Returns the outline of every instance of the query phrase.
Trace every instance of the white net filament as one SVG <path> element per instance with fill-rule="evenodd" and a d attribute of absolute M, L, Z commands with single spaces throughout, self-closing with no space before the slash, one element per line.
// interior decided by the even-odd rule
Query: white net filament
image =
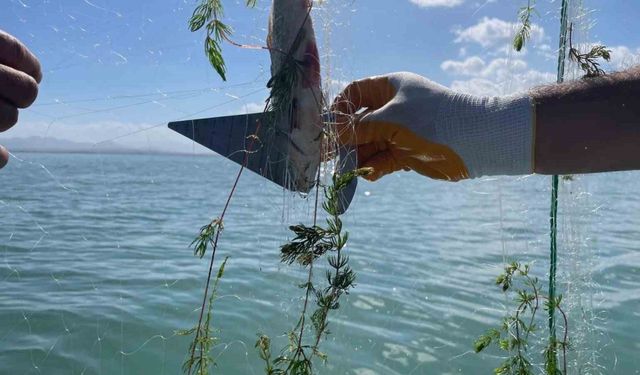
<path fill-rule="evenodd" d="M 22 113 L 21 123 L 0 139 L 12 153 L 11 163 L 0 175 L 0 374 L 177 374 L 187 354 L 189 339 L 174 332 L 191 327 L 196 323 L 208 264 L 187 248 L 199 229 L 219 213 L 239 167 L 165 128 L 170 121 L 261 111 L 268 94 L 269 52 L 224 45 L 231 80 L 223 84 L 205 60 L 201 34 L 189 34 L 187 26 L 195 1 L 58 1 L 10 0 L 0 14 L 0 25 L 15 33 L 43 59 L 45 78 L 37 104 Z M 530 262 L 542 280 L 548 267 L 548 177 L 490 178 L 453 184 L 429 181 L 412 173 L 396 173 L 374 184 L 362 181 L 344 223 L 351 236 L 348 252 L 358 277 L 355 288 L 330 319 L 330 334 L 324 348 L 330 358 L 318 367 L 321 374 L 490 374 L 503 358 L 503 353 L 473 354 L 473 340 L 487 328 L 494 327 L 512 304 L 492 282 L 507 260 Z M 560 182 L 558 284 L 570 322 L 570 374 L 628 374 L 637 367 L 634 318 L 637 319 L 637 255 L 632 250 L 638 218 L 622 187 L 632 175 L 578 176 Z M 221 238 L 219 259 L 231 255 L 214 309 L 214 325 L 219 341 L 212 351 L 217 363 L 214 374 L 260 374 L 265 372 L 253 346 L 259 332 L 271 335 L 276 349 L 283 346 L 301 308 L 303 270 L 279 264 L 279 248 L 290 236 L 287 225 L 311 222 L 315 196 L 288 192 L 249 172 L 242 177 Z M 382 16 L 365 0 L 316 2 L 313 14 L 320 54 L 325 108 L 350 80 L 404 68 L 409 58 L 393 56 L 393 64 L 373 72 L 361 66 L 375 63 L 357 59 L 358 28 L 369 27 L 371 49 L 388 37 L 412 56 L 425 45 L 416 37 L 370 23 L 365 17 L 398 17 L 394 10 Z M 450 82 L 455 89 L 482 89 L 485 95 L 508 94 L 523 88 L 522 63 L 537 52 L 535 41 L 525 54 L 516 54 L 506 42 L 498 55 L 504 65 L 493 81 Z M 270 3 L 265 0 L 249 11 L 242 1 L 224 2 L 235 42 L 264 47 Z M 584 48 L 594 42 L 589 33 L 596 15 L 576 0 L 570 7 L 574 45 Z M 556 34 L 559 1 L 539 0 L 547 34 Z M 426 76 L 442 62 L 426 47 L 419 57 Z M 488 1 L 475 8 L 464 25 L 480 21 L 495 2 Z M 537 77 L 553 80 L 555 54 Z M 328 183 L 335 166 L 327 162 L 321 171 L 322 184 Z M 513 23 L 520 3 L 509 2 Z M 570 64 L 570 78 L 579 78 L 580 72 Z M 26 147 L 54 153 L 24 153 Z M 319 264 L 318 281 L 325 277 Z M 394 54 L 380 52 L 380 60 Z M 540 342 L 531 349 L 536 357 Z"/>

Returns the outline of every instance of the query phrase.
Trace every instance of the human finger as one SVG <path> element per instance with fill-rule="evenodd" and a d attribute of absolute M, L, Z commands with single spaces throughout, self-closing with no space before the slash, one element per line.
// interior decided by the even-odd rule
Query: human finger
<path fill-rule="evenodd" d="M 379 153 L 388 151 L 392 153 L 393 156 L 396 160 L 401 161 L 411 154 L 409 151 L 397 148 L 396 145 L 385 142 L 375 142 L 357 146 L 357 159 L 359 167 L 362 167 L 365 162 L 369 160 L 375 155 Z M 400 163 L 405 171 L 409 171 L 411 169 L 402 162 Z"/>
<path fill-rule="evenodd" d="M 468 171 L 461 158 L 449 148 L 445 146 L 429 142 L 429 145 L 421 148 L 419 152 L 415 152 L 403 158 L 405 165 L 418 173 L 431 178 L 450 181 L 458 181 L 469 177 Z"/>
<path fill-rule="evenodd" d="M 361 168 L 372 168 L 373 170 L 371 173 L 363 177 L 370 181 L 375 181 L 388 174 L 404 169 L 404 167 L 402 163 L 394 153 L 392 149 L 387 149 L 387 150 L 379 152 L 368 159 L 359 163 Z"/>
<path fill-rule="evenodd" d="M 422 175 L 433 179 L 449 181 L 458 181 L 465 177 L 457 171 L 453 170 L 447 161 L 439 161 L 423 163 L 408 159 L 406 162 L 410 170 L 412 170 Z"/>
<path fill-rule="evenodd" d="M 403 125 L 393 122 L 387 112 L 390 107 L 385 105 L 385 107 L 356 116 L 353 122 L 353 125 L 337 133 L 338 140 L 341 144 L 350 145 L 360 145 L 379 142 L 395 143 L 404 145 L 400 142 L 393 141 L 400 135 L 407 135 L 402 139 L 407 138 L 412 139 L 418 136 Z M 340 130 L 340 126 L 336 129 Z"/>
<path fill-rule="evenodd" d="M 388 148 L 385 142 L 373 142 L 371 143 L 363 144 L 357 146 L 356 151 L 357 160 L 360 166 L 364 161 L 371 159 L 371 157 L 380 152 L 388 150 Z"/>
<path fill-rule="evenodd" d="M 19 108 L 26 108 L 34 102 L 38 93 L 38 84 L 34 78 L 23 72 L 8 66 L 0 65 L 0 97 Z"/>
<path fill-rule="evenodd" d="M 1 145 L 0 146 L 0 169 L 2 169 L 7 164 L 9 159 L 9 155 L 7 149 Z"/>
<path fill-rule="evenodd" d="M 25 73 L 32 77 L 38 84 L 42 78 L 41 66 L 38 60 L 33 53 L 16 38 L 5 32 L 0 29 L 0 64 L 12 67 Z"/>
<path fill-rule="evenodd" d="M 17 123 L 18 119 L 18 109 L 14 106 L 0 99 L 0 132 L 5 131 L 10 128 Z"/>
<path fill-rule="evenodd" d="M 387 76 L 376 76 L 355 81 L 351 83 L 338 95 L 334 101 L 332 108 L 335 112 L 342 114 L 353 114 L 363 108 L 374 109 L 381 108 L 395 96 L 396 90 L 389 80 Z"/>
<path fill-rule="evenodd" d="M 386 76 L 377 76 L 355 81 L 348 85 L 335 99 L 331 109 L 332 112 L 335 116 L 335 129 L 339 140 L 343 143 L 351 137 L 354 125 L 356 124 L 359 116 L 357 114 L 363 109 L 370 111 L 383 107 L 387 103 L 395 97 L 396 91 Z"/>
<path fill-rule="evenodd" d="M 415 166 L 422 165 L 441 169 L 444 174 L 448 176 L 453 180 L 458 180 L 464 178 L 468 178 L 468 172 L 464 163 L 460 157 L 453 149 L 446 145 L 433 142 L 420 136 L 403 126 L 398 125 L 391 122 L 381 121 L 368 121 L 367 118 L 380 119 L 384 119 L 384 109 L 371 113 L 371 116 L 365 116 L 361 122 L 356 126 L 356 136 L 358 140 L 367 143 L 373 141 L 383 140 L 390 145 L 397 159 L 402 160 L 412 160 Z"/>
<path fill-rule="evenodd" d="M 416 135 L 405 128 L 397 126 L 391 123 L 377 122 L 362 122 L 357 128 L 357 136 L 361 139 L 384 139 L 384 142 L 378 141 L 363 144 L 358 146 L 358 164 L 362 166 L 370 166 L 379 171 L 370 176 L 372 181 L 399 169 L 411 169 L 423 175 L 436 179 L 452 181 L 457 181 L 468 177 L 468 172 L 464 163 L 457 153 L 448 146 L 432 142 Z M 376 157 L 384 159 L 378 161 Z M 370 163 L 377 163 L 377 166 Z M 377 156 L 381 154 L 385 157 Z"/>

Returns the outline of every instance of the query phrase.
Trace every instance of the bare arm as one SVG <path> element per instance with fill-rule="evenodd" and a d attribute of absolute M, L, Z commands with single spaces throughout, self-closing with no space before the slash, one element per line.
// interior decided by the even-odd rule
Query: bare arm
<path fill-rule="evenodd" d="M 543 87 L 532 90 L 530 94 L 536 102 L 535 159 L 535 172 L 543 174 L 563 174 L 601 172 L 640 169 L 640 66 L 629 70 L 600 77 L 563 84 Z"/>

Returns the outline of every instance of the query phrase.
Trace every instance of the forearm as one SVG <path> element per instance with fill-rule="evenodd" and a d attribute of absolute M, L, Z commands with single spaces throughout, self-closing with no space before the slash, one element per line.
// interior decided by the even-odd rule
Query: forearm
<path fill-rule="evenodd" d="M 626 71 L 565 84 L 542 87 L 531 91 L 531 95 L 536 104 L 536 110 L 534 150 L 534 172 L 544 174 L 560 174 L 585 173 L 640 169 L 640 66 Z"/>

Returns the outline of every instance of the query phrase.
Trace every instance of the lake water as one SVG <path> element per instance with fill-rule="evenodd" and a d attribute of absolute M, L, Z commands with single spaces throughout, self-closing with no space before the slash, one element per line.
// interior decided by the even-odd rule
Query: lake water
<path fill-rule="evenodd" d="M 188 246 L 200 226 L 218 216 L 238 167 L 220 157 L 129 155 L 38 154 L 20 153 L 0 175 L 0 374 L 178 374 L 190 341 L 173 333 L 179 329 L 190 328 L 196 321 L 207 270 L 207 260 L 194 257 Z M 474 339 L 485 330 L 498 324 L 510 301 L 492 284 L 507 258 L 532 262 L 534 271 L 544 282 L 548 266 L 549 177 L 499 178 L 453 183 L 431 181 L 411 173 L 398 173 L 373 184 L 362 182 L 344 222 L 351 239 L 348 249 L 357 277 L 357 287 L 344 299 L 341 309 L 330 317 L 331 334 L 323 345 L 329 361 L 317 368 L 321 374 L 490 374 L 500 361 L 500 353 L 492 349 L 482 356 L 472 353 Z M 588 176 L 561 184 L 559 289 L 564 293 L 574 345 L 570 353 L 572 373 L 634 374 L 640 372 L 640 195 L 640 172 Z M 244 174 L 226 220 L 218 257 L 230 256 L 215 308 L 214 326 L 220 329 L 220 342 L 215 348 L 218 374 L 261 374 L 262 366 L 253 347 L 259 332 L 274 337 L 274 352 L 287 341 L 283 334 L 293 326 L 301 306 L 303 274 L 297 267 L 279 264 L 279 246 L 289 238 L 287 224 L 311 221 L 312 201 L 291 195 L 250 173 Z"/>

